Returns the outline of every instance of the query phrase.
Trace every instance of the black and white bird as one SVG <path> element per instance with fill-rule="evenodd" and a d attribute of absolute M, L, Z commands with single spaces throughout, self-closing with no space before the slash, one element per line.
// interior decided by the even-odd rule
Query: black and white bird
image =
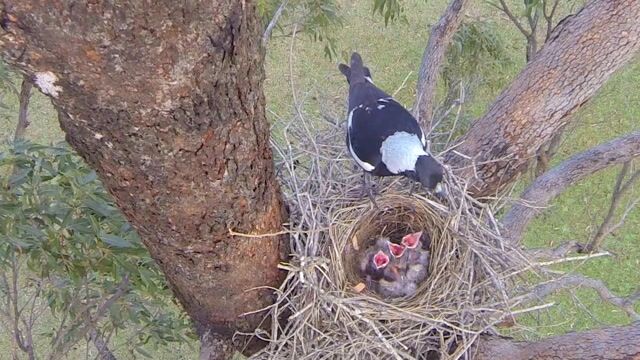
<path fill-rule="evenodd" d="M 374 85 L 368 68 L 364 66 L 360 54 L 353 52 L 350 65 L 340 64 L 339 69 L 349 82 L 347 145 L 351 155 L 365 172 L 378 176 L 404 176 L 421 183 L 427 189 L 440 193 L 443 177 L 443 167 L 426 149 L 426 141 L 425 136 L 418 123 L 411 113 L 389 95 Z"/>

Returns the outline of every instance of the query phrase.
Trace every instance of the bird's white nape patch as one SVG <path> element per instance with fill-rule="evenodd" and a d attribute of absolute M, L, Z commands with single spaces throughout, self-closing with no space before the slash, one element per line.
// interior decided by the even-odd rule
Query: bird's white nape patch
<path fill-rule="evenodd" d="M 415 166 L 418 156 L 427 155 L 422 145 L 421 140 L 417 135 L 402 131 L 395 133 L 384 140 L 380 149 L 382 157 L 382 161 L 390 172 L 395 174 L 399 174 L 405 171 L 415 171 Z"/>
<path fill-rule="evenodd" d="M 388 103 L 391 99 L 391 97 L 387 97 L 383 98 L 379 98 L 377 101 L 377 102 L 384 103 Z"/>
<path fill-rule="evenodd" d="M 62 90 L 62 87 L 54 84 L 58 81 L 58 77 L 53 73 L 49 71 L 44 72 L 39 72 L 35 74 L 34 82 L 37 87 L 45 94 L 57 98 L 59 94 Z"/>

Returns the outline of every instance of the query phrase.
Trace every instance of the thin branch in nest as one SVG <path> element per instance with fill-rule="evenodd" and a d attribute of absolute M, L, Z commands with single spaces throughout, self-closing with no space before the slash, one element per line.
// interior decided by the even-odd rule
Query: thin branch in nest
<path fill-rule="evenodd" d="M 579 274 L 571 274 L 537 285 L 529 294 L 524 297 L 525 301 L 534 301 L 542 299 L 560 290 L 576 287 L 583 287 L 590 288 L 596 291 L 602 300 L 622 309 L 634 321 L 640 321 L 640 316 L 634 311 L 634 303 L 640 296 L 640 289 L 632 295 L 628 297 L 618 297 L 611 292 L 601 280 L 589 278 Z"/>
<path fill-rule="evenodd" d="M 606 237 L 611 234 L 623 225 L 628 215 L 636 206 L 640 201 L 640 197 L 629 204 L 623 213 L 618 223 L 613 224 L 616 209 L 618 208 L 625 194 L 630 190 L 632 185 L 640 179 L 640 170 L 636 170 L 625 182 L 624 179 L 629 172 L 632 163 L 629 161 L 624 163 L 618 175 L 612 192 L 611 201 L 607 214 L 598 229 L 596 233 L 589 243 L 583 248 L 584 252 L 590 252 L 598 250 Z"/>

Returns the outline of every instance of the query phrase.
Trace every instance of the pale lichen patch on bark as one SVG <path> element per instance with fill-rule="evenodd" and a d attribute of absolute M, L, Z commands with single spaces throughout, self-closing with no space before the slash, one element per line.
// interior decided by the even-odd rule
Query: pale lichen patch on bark
<path fill-rule="evenodd" d="M 62 87 L 54 84 L 58 81 L 58 77 L 52 72 L 48 71 L 34 73 L 34 82 L 36 86 L 40 89 L 42 93 L 57 98 L 62 90 Z"/>

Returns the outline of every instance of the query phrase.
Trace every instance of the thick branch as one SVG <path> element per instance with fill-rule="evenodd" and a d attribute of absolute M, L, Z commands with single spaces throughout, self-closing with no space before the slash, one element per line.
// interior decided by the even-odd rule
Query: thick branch
<path fill-rule="evenodd" d="M 632 321 L 640 321 L 640 316 L 634 311 L 634 303 L 640 294 L 640 290 L 628 297 L 619 297 L 612 293 L 601 280 L 589 278 L 578 274 L 571 274 L 537 285 L 529 295 L 527 295 L 528 300 L 535 300 L 542 299 L 560 290 L 578 287 L 590 288 L 596 291 L 602 300 L 622 309 L 630 317 Z"/>
<path fill-rule="evenodd" d="M 483 337 L 479 342 L 474 360 L 497 359 L 522 360 L 528 359 L 545 360 L 554 360 L 558 359 L 569 360 L 627 360 L 640 358 L 640 321 L 628 326 L 606 328 L 584 332 L 568 334 L 549 338 L 536 342 L 521 342 L 495 337 Z"/>
<path fill-rule="evenodd" d="M 471 190 L 475 197 L 493 195 L 527 169 L 537 150 L 551 139 L 569 120 L 568 116 L 589 100 L 614 72 L 627 63 L 640 48 L 640 2 L 633 0 L 590 0 L 581 11 L 562 22 L 555 30 L 545 45 L 505 91 L 497 99 L 484 116 L 474 122 L 468 133 L 461 138 L 459 147 L 445 155 L 445 161 L 457 169 L 460 175 L 473 180 Z"/>
<path fill-rule="evenodd" d="M 446 51 L 453 36 L 457 30 L 461 22 L 465 7 L 471 2 L 468 0 L 452 0 L 438 22 L 432 28 L 428 43 L 423 55 L 422 62 L 420 67 L 417 85 L 417 96 L 413 111 L 415 116 L 423 126 L 425 131 L 430 131 L 430 125 L 433 109 L 433 104 L 437 82 L 441 67 L 444 61 Z"/>
<path fill-rule="evenodd" d="M 536 179 L 523 193 L 519 204 L 515 204 L 509 212 L 502 218 L 502 224 L 505 230 L 505 234 L 512 242 L 519 242 L 525 229 L 531 220 L 547 206 L 557 196 L 573 184 L 596 172 L 613 165 L 626 162 L 640 155 L 640 131 L 638 131 L 603 144 L 581 153 L 575 155 Z"/>

